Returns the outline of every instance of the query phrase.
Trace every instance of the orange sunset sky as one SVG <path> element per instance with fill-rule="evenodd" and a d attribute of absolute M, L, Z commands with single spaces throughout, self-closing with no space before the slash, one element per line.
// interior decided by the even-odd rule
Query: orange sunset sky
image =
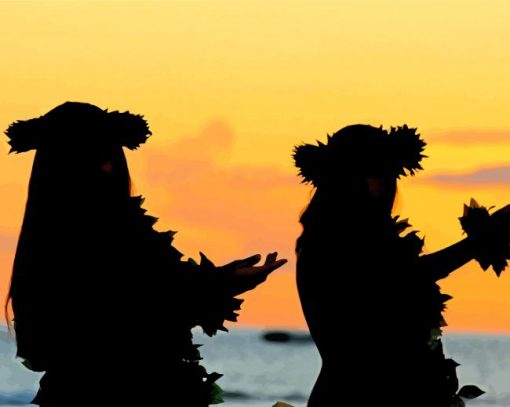
<path fill-rule="evenodd" d="M 297 218 L 310 197 L 311 187 L 299 183 L 291 158 L 292 147 L 302 142 L 313 142 L 349 124 L 360 123 L 388 126 L 406 123 L 417 128 L 428 143 L 423 171 L 399 184 L 399 210 L 426 239 L 426 251 L 434 251 L 463 237 L 458 219 L 463 205 L 473 196 L 482 204 L 500 206 L 510 202 L 510 2 L 506 0 L 411 0 L 281 1 L 277 0 L 231 1 L 65 1 L 0 1 L 0 128 L 4 131 L 13 120 L 34 118 L 67 100 L 90 102 L 104 108 L 144 114 L 154 135 L 137 152 L 127 152 L 136 193 L 146 196 L 146 208 L 159 219 L 158 228 L 178 230 L 174 245 L 188 256 L 197 258 L 200 249 L 218 264 L 259 252 L 277 251 L 290 262 L 271 276 L 265 284 L 247 295 L 239 322 L 241 326 L 305 327 L 294 282 L 294 243 L 301 230 Z M 473 261 L 442 283 L 443 290 L 453 296 L 446 315 L 450 331 L 510 332 L 510 270 L 498 279 L 492 271 L 485 272 Z M 22 217 L 34 152 L 9 156 L 5 136 L 0 146 L 0 297 L 4 299 Z"/>

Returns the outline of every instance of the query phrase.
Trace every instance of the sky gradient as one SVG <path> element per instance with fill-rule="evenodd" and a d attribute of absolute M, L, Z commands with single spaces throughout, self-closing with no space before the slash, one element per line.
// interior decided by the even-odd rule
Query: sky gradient
<path fill-rule="evenodd" d="M 311 187 L 299 183 L 291 158 L 292 147 L 303 142 L 313 142 L 349 124 L 363 123 L 386 127 L 407 124 L 418 129 L 428 144 L 422 172 L 400 182 L 398 209 L 426 239 L 426 251 L 434 251 L 463 238 L 458 220 L 463 206 L 472 196 L 484 205 L 500 207 L 510 202 L 510 79 L 509 1 L 458 0 L 318 1 L 68 1 L 0 1 L 0 92 L 0 128 L 4 131 L 13 120 L 33 118 L 68 100 L 89 102 L 104 108 L 144 114 L 154 134 L 142 148 L 127 154 L 136 193 L 146 196 L 146 209 L 159 219 L 158 228 L 178 230 L 174 245 L 188 256 L 196 258 L 201 250 L 218 264 L 259 252 L 277 251 L 290 262 L 272 275 L 264 285 L 247 294 L 239 325 L 304 327 L 294 280 L 294 243 L 301 230 L 297 219 L 310 197 Z M 441 285 L 452 296 L 446 316 L 451 331 L 510 332 L 510 270 L 499 278 L 470 262 Z M 9 155 L 6 139 L 0 145 L 0 296 L 4 299 L 22 218 L 33 153 Z"/>

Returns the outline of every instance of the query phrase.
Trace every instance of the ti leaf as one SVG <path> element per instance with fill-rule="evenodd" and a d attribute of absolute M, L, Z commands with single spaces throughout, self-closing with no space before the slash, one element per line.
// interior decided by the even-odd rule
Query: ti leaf
<path fill-rule="evenodd" d="M 220 386 L 215 383 L 212 383 L 212 387 L 210 400 L 210 404 L 219 404 L 224 402 L 223 397 L 222 399 L 223 392 Z"/>
<path fill-rule="evenodd" d="M 473 399 L 478 397 L 485 393 L 485 392 L 480 389 L 476 386 L 472 385 L 466 385 L 461 388 L 458 393 L 459 396 L 468 399 Z"/>
<path fill-rule="evenodd" d="M 455 395 L 451 402 L 449 406 L 450 407 L 465 407 L 465 403 L 460 397 L 456 396 Z"/>

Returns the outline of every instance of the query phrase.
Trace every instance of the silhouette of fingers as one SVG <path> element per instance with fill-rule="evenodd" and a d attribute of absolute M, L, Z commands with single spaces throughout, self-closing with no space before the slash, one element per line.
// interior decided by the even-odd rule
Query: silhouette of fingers
<path fill-rule="evenodd" d="M 277 252 L 272 252 L 267 255 L 266 258 L 264 265 L 268 265 L 275 262 L 277 257 Z"/>
<path fill-rule="evenodd" d="M 261 258 L 261 254 L 256 254 L 243 259 L 236 260 L 224 266 L 225 267 L 240 268 L 253 266 L 259 262 Z"/>
<path fill-rule="evenodd" d="M 277 260 L 277 252 L 274 252 L 267 255 L 266 258 L 264 265 L 260 267 L 260 273 L 263 277 L 264 281 L 269 274 L 277 269 L 286 263 L 287 263 L 287 259 L 283 259 Z"/>
<path fill-rule="evenodd" d="M 261 279 L 265 279 L 268 274 L 280 267 L 287 262 L 287 259 L 276 260 L 277 256 L 277 252 L 267 254 L 264 265 L 260 266 L 250 266 L 238 267 L 234 273 L 241 276 L 256 276 Z"/>
<path fill-rule="evenodd" d="M 235 282 L 233 282 L 232 291 L 233 295 L 238 295 L 246 291 L 253 289 L 266 280 L 267 276 L 272 272 L 286 263 L 288 259 L 282 259 L 276 260 L 277 253 L 270 253 L 266 258 L 264 265 L 260 266 L 241 267 L 234 270 Z"/>
<path fill-rule="evenodd" d="M 272 262 L 269 264 L 264 265 L 263 267 L 268 274 L 273 271 L 277 269 L 287 263 L 287 259 L 281 259 Z"/>

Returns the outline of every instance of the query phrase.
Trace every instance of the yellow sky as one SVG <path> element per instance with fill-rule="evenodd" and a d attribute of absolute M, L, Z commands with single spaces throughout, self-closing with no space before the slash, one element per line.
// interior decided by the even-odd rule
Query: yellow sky
<path fill-rule="evenodd" d="M 474 195 L 483 204 L 500 206 L 510 201 L 507 178 L 491 176 L 446 181 L 439 176 L 462 174 L 494 167 L 505 168 L 510 160 L 510 80 L 508 75 L 510 63 L 510 4 L 507 0 L 477 1 L 444 0 L 260 1 L 0 1 L 0 128 L 5 129 L 11 121 L 39 116 L 65 100 L 86 101 L 105 107 L 145 114 L 154 134 L 145 147 L 128 155 L 137 192 L 147 196 L 147 208 L 160 219 L 160 226 L 179 230 L 175 244 L 190 257 L 202 250 L 219 263 L 257 251 L 265 252 L 276 249 L 292 261 L 246 299 L 240 324 L 304 326 L 293 281 L 293 244 L 300 230 L 297 219 L 311 191 L 295 177 L 290 154 L 293 145 L 316 140 L 348 124 L 359 123 L 388 126 L 406 123 L 418 128 L 429 143 L 424 172 L 401 184 L 401 210 L 426 237 L 427 250 L 435 250 L 462 237 L 458 220 L 464 202 Z M 443 285 L 452 296 L 447 317 L 452 330 L 510 331 L 510 317 L 504 316 L 510 305 L 510 277 L 504 275 L 499 279 L 471 263 Z M 6 143 L 0 147 L 0 186 L 2 201 L 0 216 L 0 295 L 4 294 L 16 238 L 21 220 L 32 155 L 8 156 Z"/>

